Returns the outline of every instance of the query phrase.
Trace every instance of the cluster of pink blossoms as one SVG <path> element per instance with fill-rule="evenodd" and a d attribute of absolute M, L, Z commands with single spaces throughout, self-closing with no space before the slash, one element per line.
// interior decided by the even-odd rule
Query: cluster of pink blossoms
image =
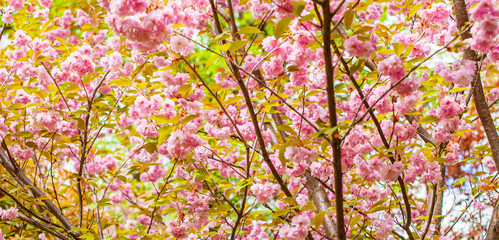
<path fill-rule="evenodd" d="M 209 15 L 206 12 L 208 5 L 208 1 L 197 1 L 194 5 L 192 1 L 170 1 L 166 4 L 157 2 L 153 2 L 146 0 L 135 1 L 129 0 L 118 0 L 114 1 L 100 0 L 101 6 L 108 10 L 106 21 L 113 29 L 117 33 L 138 44 L 140 48 L 147 50 L 152 50 L 165 41 L 170 40 L 172 50 L 183 56 L 185 56 L 192 52 L 193 48 L 193 44 L 184 37 L 176 36 L 171 37 L 173 32 L 172 25 L 182 23 L 186 28 L 184 33 L 188 35 L 192 35 L 192 30 L 187 29 L 202 29 L 202 24 Z"/>
<path fill-rule="evenodd" d="M 154 165 L 154 166 L 150 168 L 148 172 L 145 172 L 140 175 L 140 180 L 144 182 L 155 182 L 159 179 L 163 177 L 167 174 L 167 170 L 164 170 L 162 166 L 160 165 Z"/>
<path fill-rule="evenodd" d="M 426 183 L 436 183 L 440 178 L 440 167 L 437 162 L 430 162 L 426 159 L 422 153 L 418 152 L 411 155 L 410 160 L 410 164 L 407 169 L 404 173 L 404 182 L 409 183 L 413 183 L 416 179 L 417 176 L 420 176 L 422 181 Z"/>
<path fill-rule="evenodd" d="M 143 96 L 138 96 L 135 100 L 133 105 L 129 107 L 129 112 L 128 112 L 130 119 L 126 121 L 127 125 L 133 124 L 139 133 L 144 136 L 154 138 L 158 136 L 157 128 L 153 123 L 147 120 L 153 115 L 161 115 L 167 118 L 171 118 L 176 115 L 176 111 L 174 111 L 175 105 L 173 101 L 168 98 L 163 98 L 159 95 L 155 95 L 149 100 Z"/>
<path fill-rule="evenodd" d="M 300 240 L 305 239 L 308 233 L 309 228 L 311 224 L 311 220 L 309 214 L 305 213 L 304 213 L 294 216 L 293 218 L 290 225 L 286 225 L 281 228 L 279 233 L 279 237 L 282 239 L 293 240 Z"/>
<path fill-rule="evenodd" d="M 256 197 L 258 202 L 264 204 L 262 203 L 267 203 L 280 191 L 280 187 L 279 185 L 268 182 L 266 183 L 257 183 L 252 185 L 250 189 L 252 194 Z"/>
<path fill-rule="evenodd" d="M 346 40 L 345 39 L 344 46 L 346 51 L 353 56 L 360 58 L 370 58 L 372 55 L 377 49 L 376 45 L 378 41 L 378 40 L 373 34 L 371 40 L 363 41 L 359 40 L 356 36 L 351 37 Z"/>
<path fill-rule="evenodd" d="M 309 149 L 303 147 L 295 146 L 291 146 L 286 148 L 284 155 L 286 159 L 290 160 L 294 165 L 293 164 L 293 169 L 288 169 L 288 174 L 292 175 L 290 176 L 295 176 L 303 173 L 308 168 L 309 164 L 315 160 L 317 154 L 316 149 L 309 150 Z"/>
<path fill-rule="evenodd" d="M 9 145 L 9 151 L 14 157 L 19 159 L 20 160 L 27 160 L 32 158 L 34 154 L 34 151 L 31 149 L 26 147 L 24 148 L 23 148 L 19 146 L 10 147 Z"/>
<path fill-rule="evenodd" d="M 381 238 L 386 238 L 392 230 L 394 225 L 394 221 L 393 217 L 389 214 L 387 214 L 383 217 L 385 218 L 381 221 L 376 221 L 376 225 L 379 227 L 376 231 L 376 237 Z M 392 237 L 388 239 L 396 239 Z"/>
<path fill-rule="evenodd" d="M 13 207 L 8 208 L 10 209 L 5 210 L 0 208 L 0 217 L 5 220 L 13 220 L 17 218 L 19 214 L 18 211 L 18 209 Z"/>
<path fill-rule="evenodd" d="M 421 12 L 421 16 L 425 21 L 440 23 L 445 21 L 450 17 L 448 16 L 452 13 L 452 9 L 451 6 L 445 4 L 445 3 L 439 2 L 441 3 L 436 3 L 432 4 L 431 8 L 427 9 L 423 9 Z"/>
<path fill-rule="evenodd" d="M 181 55 L 182 56 L 187 56 L 191 53 L 192 53 L 194 48 L 194 44 L 190 41 L 184 37 L 180 36 L 172 36 L 170 40 L 170 46 L 173 51 Z"/>
<path fill-rule="evenodd" d="M 378 20 L 383 14 L 383 7 L 381 3 L 373 2 L 374 3 L 370 3 L 366 10 L 367 11 L 363 11 L 359 12 L 359 17 L 366 19 Z"/>
<path fill-rule="evenodd" d="M 243 229 L 249 233 L 245 236 L 244 234 L 242 237 L 243 240 L 251 240 L 255 239 L 264 240 L 268 240 L 270 239 L 269 236 L 264 230 L 261 225 L 258 221 L 254 221 L 253 224 L 249 225 Z"/>
<path fill-rule="evenodd" d="M 117 166 L 116 161 L 116 159 L 110 155 L 107 156 L 103 158 L 102 159 L 99 155 L 94 158 L 89 158 L 87 159 L 86 168 L 88 174 L 98 174 L 103 172 L 107 170 L 111 170 Z"/>
<path fill-rule="evenodd" d="M 459 99 L 456 100 L 453 96 L 449 95 L 445 95 L 444 97 L 440 99 L 440 104 L 436 109 L 432 109 L 431 114 L 438 118 L 443 119 L 449 119 L 455 116 L 460 113 L 464 110 L 464 103 L 460 102 L 459 103 Z"/>
<path fill-rule="evenodd" d="M 413 47 L 409 57 L 422 57 L 427 56 L 430 50 L 430 47 L 426 40 L 423 39 L 419 40 L 417 34 L 413 33 L 412 32 L 408 30 L 404 30 L 393 35 L 391 42 L 392 43 L 398 43 L 402 44 L 406 46 L 413 45 Z"/>
<path fill-rule="evenodd" d="M 499 60 L 499 40 L 498 36 L 499 32 L 499 6 L 497 0 L 485 0 L 479 2 L 476 6 L 470 9 L 470 19 L 475 22 L 471 30 L 473 37 L 471 40 L 471 48 L 477 51 L 485 52 L 493 61 Z"/>
<path fill-rule="evenodd" d="M 445 142 L 450 141 L 453 137 L 453 136 L 452 132 L 461 129 L 469 129 L 470 125 L 465 123 L 465 121 L 459 118 L 455 117 L 456 118 L 448 119 L 444 119 L 440 120 L 434 130 L 434 132 L 432 135 L 435 140 L 439 142 Z"/>
<path fill-rule="evenodd" d="M 474 74 L 476 69 L 475 62 L 468 60 L 462 63 L 459 61 L 454 62 L 452 67 L 452 71 L 449 67 L 444 66 L 442 63 L 437 63 L 435 67 L 435 72 L 449 81 L 454 83 L 458 87 L 468 87 L 474 78 Z"/>
<path fill-rule="evenodd" d="M 402 59 L 399 56 L 395 55 L 391 55 L 390 57 L 381 61 L 378 65 L 378 71 L 382 74 L 391 77 L 392 84 L 393 83 L 394 83 L 401 79 L 405 76 L 406 72 Z"/>
<path fill-rule="evenodd" d="M 188 28 L 178 28 L 181 33 L 189 36 L 193 35 L 190 29 L 202 28 L 203 13 L 211 14 L 206 1 L 170 1 L 167 6 L 156 7 L 152 1 L 142 0 L 101 0 L 102 5 L 109 11 L 107 20 L 116 32 L 129 39 L 121 43 L 119 37 L 108 38 L 108 44 L 99 50 L 90 51 L 87 45 L 70 56 L 51 72 L 57 83 L 69 82 L 79 85 L 80 78 L 101 67 L 110 71 L 110 79 L 119 78 L 118 69 L 126 76 L 131 76 L 134 63 L 128 61 L 123 67 L 123 56 L 118 52 L 105 54 L 110 48 L 117 52 L 123 44 L 133 48 L 132 60 L 140 65 L 146 61 L 138 49 L 157 47 L 159 52 L 167 52 L 169 48 L 180 56 L 186 56 L 193 52 L 194 44 L 181 35 L 174 35 L 171 25 L 181 23 Z M 123 127 L 135 126 L 135 130 L 145 138 L 157 138 L 159 126 L 154 124 L 150 118 L 154 115 L 160 115 L 168 119 L 176 116 L 179 109 L 184 113 L 200 115 L 195 120 L 171 132 L 169 138 L 158 146 L 158 151 L 152 154 L 142 150 L 134 156 L 142 162 L 152 163 L 148 170 L 139 176 L 142 182 L 156 181 L 166 175 L 159 154 L 172 158 L 185 156 L 192 152 L 201 155 L 202 147 L 205 143 L 197 131 L 202 127 L 212 138 L 227 139 L 235 131 L 225 115 L 220 115 L 215 111 L 203 111 L 201 103 L 195 101 L 203 98 L 203 89 L 193 86 L 193 95 L 183 98 L 178 92 L 179 88 L 188 84 L 189 75 L 180 73 L 173 76 L 170 71 L 160 71 L 153 73 L 165 87 L 164 92 L 157 92 L 148 98 L 140 94 L 129 108 L 128 116 L 120 119 Z M 424 183 L 437 182 L 439 175 L 438 163 L 429 161 L 421 154 L 412 154 L 410 161 L 398 161 L 392 164 L 381 158 L 362 159 L 382 144 L 378 135 L 358 125 L 345 140 L 342 163 L 346 170 L 355 165 L 355 170 L 361 177 L 369 182 L 384 180 L 393 181 L 402 174 L 405 162 L 404 181 L 411 184 L 419 176 Z M 314 40 L 314 36 L 302 26 L 295 20 L 290 26 L 292 43 L 270 37 L 265 38 L 263 45 L 266 52 L 274 52 L 269 60 L 263 61 L 261 66 L 267 78 L 276 78 L 284 74 L 286 67 L 294 66 L 301 69 L 290 73 L 290 82 L 285 84 L 285 94 L 294 95 L 297 87 L 309 90 L 323 89 L 325 82 L 321 59 L 322 50 L 313 51 L 305 47 Z M 293 169 L 282 166 L 277 153 L 271 154 L 271 159 L 280 174 L 287 172 L 291 176 L 289 186 L 293 191 L 303 186 L 304 178 L 298 177 L 309 167 L 314 176 L 327 181 L 333 169 L 324 162 L 316 161 L 316 150 L 293 146 L 286 149 L 284 155 L 292 163 Z M 399 84 L 394 95 L 384 97 L 374 108 L 378 113 L 385 114 L 396 110 L 397 116 L 413 111 L 419 98 L 418 91 L 420 81 L 427 80 L 413 75 Z M 452 140 L 452 131 L 461 127 L 463 122 L 454 117 L 464 109 L 458 101 L 446 96 L 440 100 L 440 105 L 432 114 L 442 119 L 436 126 L 435 140 L 442 142 Z M 188 230 L 207 224 L 209 218 L 201 213 L 209 207 L 206 203 L 209 199 L 200 198 L 193 195 L 187 196 L 189 208 L 197 224 L 176 219 L 167 223 L 167 231 L 174 237 L 192 239 L 197 238 L 192 234 L 188 235 Z M 65 117 L 56 111 L 34 113 L 33 120 L 38 126 L 67 135 L 77 135 L 76 122 L 58 120 Z M 20 48 L 7 53 L 14 61 L 26 56 L 29 49 L 51 49 L 47 40 L 33 39 L 19 29 L 15 34 L 14 44 Z M 345 40 L 344 47 L 350 55 L 360 58 L 370 58 L 376 49 L 377 39 L 373 33 L 368 41 L 357 35 Z M 400 141 L 408 141 L 415 137 L 417 124 L 381 120 L 383 133 Z M 329 118 L 325 105 L 326 96 L 323 92 L 305 99 L 312 103 L 299 109 L 309 120 L 328 122 Z M 307 212 L 294 217 L 291 225 L 284 226 L 280 235 L 284 239 L 302 239 L 306 236 L 312 216 Z M 250 0 L 249 4 L 254 15 L 263 17 L 270 10 L 277 10 L 277 19 L 292 15 L 283 8 L 293 8 L 292 1 L 274 1 L 282 7 L 277 7 L 264 1 Z M 255 131 L 244 108 L 240 110 L 236 104 L 231 104 L 227 110 L 241 130 L 246 141 L 256 140 Z M 417 41 L 418 35 L 405 31 L 395 35 L 391 42 L 415 46 L 409 57 L 419 57 L 428 55 L 429 47 L 425 41 Z M 47 87 L 52 81 L 43 67 L 26 64 L 13 67 L 15 73 L 23 80 L 38 77 L 41 87 Z M 401 79 L 406 72 L 399 56 L 393 55 L 379 63 L 379 72 L 391 78 L 392 83 Z M 491 36 L 492 41 L 497 33 L 491 20 L 497 15 L 493 7 L 483 4 L 472 9 L 480 9 L 492 16 L 488 19 L 474 19 L 481 24 L 474 26 L 475 35 Z M 251 188 L 251 192 L 260 203 L 268 203 L 279 191 L 279 185 L 268 183 L 255 183 Z M 450 12 L 449 6 L 439 3 L 422 11 L 421 16 L 424 20 L 444 24 Z M 339 103 L 342 113 L 341 120 L 352 119 L 358 108 L 361 114 L 366 111 L 358 94 L 353 93 L 347 101 Z M 446 79 L 460 86 L 468 86 L 474 69 L 466 62 L 460 69 L 454 68 Z M 292 128 L 306 138 L 316 131 L 307 123 L 300 124 L 301 116 L 284 107 L 278 107 L 293 123 Z M 352 183 L 351 192 L 358 197 L 367 197 L 369 201 L 376 201 L 387 196 L 386 190 L 374 185 L 369 188 L 359 188 Z M 130 184 L 124 184 L 117 178 L 110 186 L 112 202 L 117 203 L 132 195 Z M 88 174 L 96 174 L 113 168 L 117 165 L 112 159 L 88 159 L 87 168 Z M 238 176 L 227 164 L 206 158 L 214 156 L 211 152 L 204 156 L 210 168 L 217 169 L 222 177 Z M 394 219 L 391 215 L 381 215 L 382 220 L 375 222 L 377 237 L 387 237 Z M 65 13 L 60 22 L 63 26 L 75 20 L 80 26 L 88 23 L 95 24 L 84 11 L 79 10 L 75 19 L 70 13 Z M 361 18 L 378 19 L 383 12 L 381 4 L 374 3 Z M 88 32 L 83 33 L 84 39 L 96 44 L 103 41 L 107 33 L 101 31 L 94 35 Z M 12 150 L 14 156 L 22 160 L 32 157 L 32 150 L 17 147 Z M 374 89 L 367 97 L 371 105 L 389 88 L 381 86 Z M 153 56 L 153 63 L 159 69 L 172 64 L 172 58 Z M 436 38 L 440 44 L 447 41 L 452 31 L 449 26 L 441 35 L 434 33 L 424 38 Z M 36 98 L 20 90 L 13 102 L 26 104 Z M 13 10 L 23 8 L 23 1 L 11 1 L 12 7 L 4 9 L 3 18 L 8 19 Z M 55 36 L 65 38 L 69 36 L 69 29 L 49 31 L 47 39 L 55 41 Z M 248 71 L 252 70 L 261 59 L 249 54 L 243 67 Z M 221 157 L 226 162 L 244 167 L 245 162 L 238 162 L 239 155 L 231 153 Z M 220 77 L 216 80 L 225 88 L 235 88 L 238 84 L 230 78 Z M 257 225 L 247 238 L 267 237 Z M 306 189 L 295 198 L 299 204 L 306 205 L 308 193 Z M 215 238 L 227 238 L 226 232 L 231 227 L 223 224 Z M 141 214 L 136 220 L 145 226 L 152 219 Z M 218 147 L 230 147 L 230 141 L 217 141 Z M 57 51 L 44 51 L 43 56 L 56 57 Z M 9 79 L 9 73 L 0 69 L 0 79 Z M 484 167 L 490 167 L 492 159 L 483 159 Z M 456 158 L 457 152 L 447 153 L 446 159 Z M 138 140 L 134 150 L 138 149 L 147 142 Z M 249 80 L 250 89 L 259 87 L 255 81 Z M 270 133 L 264 131 L 265 142 L 270 142 Z M 50 6 L 51 1 L 41 0 L 42 7 Z M 79 103 L 70 100 L 70 107 L 76 109 Z M 65 108 L 60 100 L 55 109 L 60 110 Z M 78 39 L 71 37 L 67 41 L 74 44 L 78 43 Z M 103 87 L 99 91 L 106 94 L 112 89 Z M 342 16 L 346 8 L 342 7 L 336 18 Z M 8 128 L 0 125 L 0 131 L 7 132 Z M 401 97 L 394 103 L 389 97 Z M 312 4 L 308 2 L 305 11 L 309 11 Z M 339 2 L 333 2 L 331 6 L 334 10 Z M 264 163 L 263 168 L 269 173 L 268 166 Z M 177 168 L 175 174 L 185 174 Z M 169 43 L 168 48 L 162 44 L 165 40 Z M 490 41 L 479 46 L 492 45 Z M 69 156 L 69 152 L 66 148 L 64 155 Z M 227 100 L 235 95 L 227 94 Z M 361 208 L 370 208 L 368 203 Z M 280 208 L 286 204 L 278 202 Z M 95 87 L 89 84 L 90 91 Z M 75 147 L 67 145 L 74 151 Z"/>

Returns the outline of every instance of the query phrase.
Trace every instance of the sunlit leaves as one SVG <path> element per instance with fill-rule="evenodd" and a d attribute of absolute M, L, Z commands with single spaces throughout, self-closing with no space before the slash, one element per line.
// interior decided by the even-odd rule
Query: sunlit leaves
<path fill-rule="evenodd" d="M 282 19 L 276 24 L 275 28 L 274 33 L 275 38 L 277 39 L 281 38 L 283 34 L 287 31 L 290 23 L 293 19 L 292 17 L 287 17 Z"/>

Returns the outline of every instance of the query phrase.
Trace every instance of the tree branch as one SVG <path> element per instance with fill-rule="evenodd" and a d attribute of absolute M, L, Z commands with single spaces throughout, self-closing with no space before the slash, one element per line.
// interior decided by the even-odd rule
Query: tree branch
<path fill-rule="evenodd" d="M 337 239 L 341 240 L 346 239 L 345 224 L 344 220 L 343 197 L 342 166 L 341 165 L 341 141 L 339 137 L 339 132 L 337 128 L 336 103 L 334 85 L 334 70 L 332 62 L 331 37 L 331 22 L 332 16 L 330 8 L 330 0 L 324 0 L 322 6 L 324 19 L 322 28 L 323 40 L 324 57 L 326 76 L 327 104 L 328 102 L 329 120 L 330 128 L 336 128 L 332 135 L 332 141 L 331 145 L 333 153 L 334 182 L 335 196 L 336 220 L 336 231 Z M 328 236 L 331 237 L 336 234 L 331 229 L 325 229 Z"/>
<path fill-rule="evenodd" d="M 487 103 L 483 89 L 483 86 L 480 77 L 478 66 L 474 73 L 475 78 L 473 93 L 473 97 L 477 113 L 484 128 L 491 150 L 496 167 L 499 167 L 499 137 Z M 463 29 L 469 21 L 465 0 L 453 0 L 457 24 L 458 29 Z M 486 237 L 487 240 L 499 239 L 499 201 L 494 208 L 494 212 L 492 215 Z M 479 60 L 475 51 L 469 48 L 464 51 L 463 60 L 468 60 L 475 61 L 477 65 Z M 472 37 L 468 27 L 461 36 L 462 40 L 464 40 Z"/>

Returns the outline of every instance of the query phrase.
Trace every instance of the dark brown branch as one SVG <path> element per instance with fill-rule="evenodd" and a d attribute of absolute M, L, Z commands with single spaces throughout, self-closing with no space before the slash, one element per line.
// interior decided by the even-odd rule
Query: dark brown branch
<path fill-rule="evenodd" d="M 21 213 L 20 212 L 19 217 L 20 219 L 41 229 L 47 232 L 60 239 L 67 240 L 72 240 L 69 237 L 53 229 L 49 226 L 47 226 L 47 225 L 37 221 Z"/>
<path fill-rule="evenodd" d="M 428 232 L 429 228 L 431 224 L 432 218 L 434 214 L 436 201 L 437 197 L 438 185 L 433 185 L 432 198 L 431 196 L 432 201 L 431 202 L 431 206 L 428 215 L 428 221 L 422 235 L 421 239 L 425 239 L 425 237 Z"/>
<path fill-rule="evenodd" d="M 265 146 L 266 145 L 259 127 L 257 117 L 254 110 L 251 102 L 251 98 L 245 85 L 241 78 L 237 80 L 243 94 L 252 121 L 254 126 L 261 153 L 265 161 L 269 167 L 274 177 L 280 186 L 283 191 L 287 196 L 292 198 L 293 196 L 287 186 L 271 161 L 268 153 Z"/>
<path fill-rule="evenodd" d="M 383 144 L 387 150 L 390 148 L 390 145 L 384 134 L 379 121 L 373 111 L 372 108 L 367 101 L 362 91 L 360 86 L 352 75 L 347 63 L 342 56 L 338 48 L 334 42 L 332 44 L 334 48 L 336 54 L 343 66 L 347 74 L 357 91 L 361 99 L 363 104 L 366 108 L 368 113 L 371 117 L 375 125 Z M 404 202 L 406 214 L 406 219 L 404 227 L 403 227 L 410 239 L 414 239 L 411 233 L 410 227 L 411 225 L 411 210 L 408 196 L 403 179 L 399 176 L 397 180 L 400 186 L 402 195 Z M 396 160 L 393 155 L 390 151 L 389 155 L 392 155 L 389 159 L 394 164 Z"/>
<path fill-rule="evenodd" d="M 14 159 L 13 159 L 4 152 L 5 149 L 1 150 L 0 148 L 0 162 L 2 165 L 9 173 L 21 186 L 28 187 L 30 191 L 35 198 L 41 198 L 47 208 L 62 224 L 66 229 L 72 229 L 75 227 L 64 214 L 60 210 L 53 202 L 46 198 L 46 194 L 41 190 L 22 172 L 17 164 Z M 74 232 L 77 237 L 82 234 L 79 232 Z M 4 147 L 6 148 L 4 141 Z"/>
<path fill-rule="evenodd" d="M 8 196 L 23 210 L 33 216 L 50 225 L 64 229 L 67 231 L 71 230 L 70 229 L 66 229 L 62 226 L 52 222 L 40 216 L 39 216 L 28 208 L 24 206 L 21 202 L 6 190 L 1 187 L 0 186 L 0 191 L 4 194 Z"/>
<path fill-rule="evenodd" d="M 473 93 L 473 98 L 478 115 L 486 133 L 487 139 L 488 139 L 495 165 L 499 167 L 499 137 L 487 103 L 483 89 L 483 86 L 480 77 L 480 73 L 478 67 L 478 63 L 476 63 L 477 67 L 474 74 L 475 78 Z M 458 29 L 464 29 L 469 22 L 468 14 L 465 1 L 463 0 L 453 0 L 457 24 Z M 487 240 L 499 239 L 499 205 L 496 203 L 489 226 L 486 237 Z M 475 51 L 469 48 L 464 51 L 463 60 L 469 60 L 477 62 L 480 60 Z M 461 36 L 462 40 L 464 40 L 472 37 L 468 27 Z"/>
<path fill-rule="evenodd" d="M 342 166 L 341 165 L 341 141 L 339 137 L 339 133 L 337 127 L 336 104 L 334 85 L 334 71 L 332 61 L 331 38 L 331 22 L 332 16 L 330 8 L 330 0 L 325 0 L 322 5 L 323 13 L 323 24 L 322 28 L 324 56 L 326 76 L 326 83 L 327 97 L 330 125 L 331 128 L 336 128 L 333 133 L 331 146 L 333 153 L 334 182 L 335 196 L 336 220 L 336 238 L 341 240 L 346 239 L 345 224 L 344 220 L 343 197 Z M 325 228 L 328 237 L 331 237 L 335 235 L 332 229 Z"/>

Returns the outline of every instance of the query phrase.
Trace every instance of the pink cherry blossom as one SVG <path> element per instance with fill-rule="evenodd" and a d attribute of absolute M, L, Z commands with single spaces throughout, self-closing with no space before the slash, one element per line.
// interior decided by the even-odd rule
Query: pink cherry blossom
<path fill-rule="evenodd" d="M 173 36 L 170 40 L 170 45 L 172 50 L 177 53 L 183 56 L 186 56 L 190 54 L 193 50 L 194 46 L 189 40 L 184 37 L 180 36 Z"/>
<path fill-rule="evenodd" d="M 4 210 L 0 208 L 0 214 L 2 219 L 7 220 L 13 220 L 17 218 L 18 216 L 18 209 L 13 207 L 8 208 L 10 209 Z"/>
<path fill-rule="evenodd" d="M 457 102 L 452 96 L 448 95 L 446 95 L 440 100 L 440 104 L 432 113 L 434 116 L 443 119 L 448 119 L 460 113 L 464 110 L 464 104 Z"/>
<path fill-rule="evenodd" d="M 19 9 L 23 8 L 24 4 L 24 0 L 10 0 L 12 1 L 8 1 L 10 2 L 10 6 L 11 6 L 16 10 L 21 10 Z"/>
<path fill-rule="evenodd" d="M 26 33 L 22 30 L 17 30 L 14 35 L 15 38 L 13 43 L 17 46 L 27 46 L 31 41 L 32 40 L 30 36 L 26 35 Z"/>
<path fill-rule="evenodd" d="M 377 50 L 376 44 L 377 43 L 369 40 L 365 41 L 362 41 L 357 38 L 357 36 L 352 36 L 354 37 L 349 37 L 346 41 L 345 39 L 344 46 L 346 51 L 353 56 L 360 58 L 370 58 L 373 53 Z"/>
<path fill-rule="evenodd" d="M 40 233 L 38 237 L 41 239 L 39 240 L 48 240 L 48 238 L 44 235 L 46 234 L 41 233 L 41 235 Z"/>
<path fill-rule="evenodd" d="M 452 8 L 444 3 L 440 2 L 441 3 L 432 4 L 432 7 L 429 9 L 423 9 L 421 12 L 421 17 L 430 22 L 434 22 L 438 23 L 442 22 L 447 19 L 452 12 Z"/>
<path fill-rule="evenodd" d="M 402 60 L 399 56 L 393 55 L 390 56 L 390 57 L 381 61 L 378 66 L 378 71 L 382 74 L 391 77 L 392 82 L 395 82 L 401 79 L 405 76 L 406 72 Z"/>
<path fill-rule="evenodd" d="M 267 203 L 278 193 L 280 189 L 279 185 L 268 182 L 263 184 L 259 183 L 253 184 L 250 189 L 252 194 L 256 197 L 258 202 L 261 203 Z"/>
<path fill-rule="evenodd" d="M 404 170 L 404 165 L 402 162 L 398 161 L 397 161 L 392 164 L 385 165 L 381 170 L 381 172 L 385 181 L 394 181 L 399 177 L 402 172 L 403 168 Z"/>

